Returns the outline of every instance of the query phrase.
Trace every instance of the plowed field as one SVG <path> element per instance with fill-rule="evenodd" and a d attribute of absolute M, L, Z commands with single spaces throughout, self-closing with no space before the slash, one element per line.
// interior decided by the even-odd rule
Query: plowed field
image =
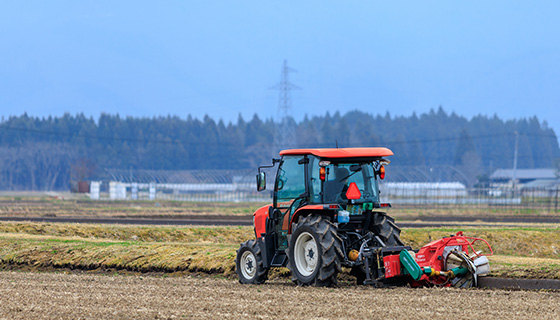
<path fill-rule="evenodd" d="M 533 292 L 525 291 L 436 289 L 377 289 L 369 287 L 348 286 L 334 289 L 330 288 L 298 287 L 284 281 L 275 281 L 259 286 L 241 285 L 232 280 L 206 278 L 137 276 L 110 276 L 106 275 L 0 272 L 0 319 L 225 319 L 393 319 L 558 319 L 560 312 L 560 292 Z"/>

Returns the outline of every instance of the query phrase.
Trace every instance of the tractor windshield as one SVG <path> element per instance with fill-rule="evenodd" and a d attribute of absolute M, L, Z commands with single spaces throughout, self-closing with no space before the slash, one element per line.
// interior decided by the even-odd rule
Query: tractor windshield
<path fill-rule="evenodd" d="M 379 202 L 378 185 L 375 175 L 372 163 L 331 163 L 326 166 L 326 176 L 321 188 L 320 172 L 320 167 L 317 162 L 312 165 L 312 201 L 315 203 L 345 203 L 348 199 L 347 194 L 349 189 L 358 190 L 359 198 L 355 199 L 358 203 L 369 202 Z"/>

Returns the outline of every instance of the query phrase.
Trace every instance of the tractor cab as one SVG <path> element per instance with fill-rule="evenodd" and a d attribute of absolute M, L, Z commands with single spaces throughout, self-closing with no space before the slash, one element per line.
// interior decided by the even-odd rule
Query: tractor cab
<path fill-rule="evenodd" d="M 379 188 L 377 178 L 383 179 L 385 174 L 384 165 L 390 162 L 382 157 L 394 154 L 387 148 L 347 148 L 345 149 L 301 149 L 285 150 L 280 153 L 282 159 L 273 159 L 273 165 L 259 167 L 259 173 L 257 177 L 257 187 L 260 192 L 266 188 L 266 175 L 260 169 L 272 167 L 279 162 L 278 170 L 274 186 L 274 208 L 285 208 L 303 203 L 308 204 L 337 204 L 344 208 L 350 204 L 362 204 L 367 203 L 374 207 L 379 207 Z"/>

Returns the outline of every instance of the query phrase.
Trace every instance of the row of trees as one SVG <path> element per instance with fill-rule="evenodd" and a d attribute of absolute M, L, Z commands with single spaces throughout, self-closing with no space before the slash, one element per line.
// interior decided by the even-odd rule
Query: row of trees
<path fill-rule="evenodd" d="M 146 118 L 122 117 L 103 113 L 97 120 L 80 114 L 59 117 L 37 118 L 24 114 L 4 119 L 0 125 L 0 189 L 66 189 L 71 179 L 86 179 L 101 175 L 104 168 L 171 170 L 204 169 L 236 169 L 253 168 L 260 164 L 267 164 L 275 152 L 274 147 L 279 125 L 270 119 L 262 120 L 256 114 L 250 121 L 239 117 L 235 123 L 226 123 L 207 117 L 199 119 L 190 116 L 185 119 L 174 116 Z M 505 121 L 497 117 L 478 116 L 470 119 L 439 109 L 424 114 L 407 116 L 373 115 L 359 111 L 340 114 L 305 117 L 300 123 L 291 119 L 282 127 L 293 131 L 296 141 L 289 141 L 293 147 L 336 147 L 387 146 L 395 152 L 392 165 L 403 166 L 426 166 L 453 165 L 461 168 L 470 175 L 488 172 L 496 168 L 512 168 L 516 131 L 519 135 L 519 168 L 552 167 L 560 154 L 557 138 L 553 130 L 536 118 Z"/>

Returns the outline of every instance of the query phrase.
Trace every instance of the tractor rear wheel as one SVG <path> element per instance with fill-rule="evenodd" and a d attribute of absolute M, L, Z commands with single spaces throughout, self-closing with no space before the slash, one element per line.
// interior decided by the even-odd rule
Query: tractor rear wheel
<path fill-rule="evenodd" d="M 368 229 L 371 231 L 381 239 L 387 247 L 401 246 L 404 245 L 400 237 L 401 229 L 395 224 L 394 219 L 383 212 L 373 212 L 373 218 Z M 358 285 L 362 285 L 366 278 L 365 268 L 361 266 L 352 267 L 351 274 L 355 276 Z"/>
<path fill-rule="evenodd" d="M 256 240 L 248 240 L 240 245 L 240 247 L 237 251 L 236 264 L 236 272 L 239 278 L 239 282 L 243 284 L 263 284 L 268 278 L 268 269 L 264 268 L 261 250 Z"/>
<path fill-rule="evenodd" d="M 341 261 L 343 257 L 342 249 L 342 240 L 338 237 L 335 225 L 322 216 L 313 214 L 306 217 L 301 218 L 299 222 L 292 227 L 293 232 L 290 238 L 289 247 L 287 251 L 289 261 L 288 266 L 292 274 L 292 280 L 299 285 L 332 286 L 337 284 L 337 275 L 341 270 Z"/>
<path fill-rule="evenodd" d="M 404 244 L 400 238 L 401 229 L 395 224 L 394 219 L 383 212 L 374 212 L 372 221 L 369 227 L 370 232 L 371 231 L 381 239 L 387 247 L 401 246 Z"/>

